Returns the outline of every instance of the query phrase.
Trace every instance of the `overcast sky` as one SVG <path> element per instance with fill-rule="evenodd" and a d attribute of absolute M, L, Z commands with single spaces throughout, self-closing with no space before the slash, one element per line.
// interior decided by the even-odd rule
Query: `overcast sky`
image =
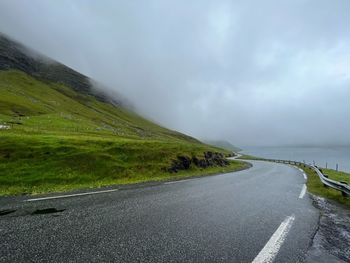
<path fill-rule="evenodd" d="M 54 1 L 22 0 L 0 0 L 0 31 L 45 54 L 107 85 L 127 97 L 142 114 L 166 126 L 200 138 L 226 139 L 237 145 L 322 144 L 350 144 L 350 0 L 266 0 L 242 1 L 176 0 L 111 1 L 65 0 Z"/>

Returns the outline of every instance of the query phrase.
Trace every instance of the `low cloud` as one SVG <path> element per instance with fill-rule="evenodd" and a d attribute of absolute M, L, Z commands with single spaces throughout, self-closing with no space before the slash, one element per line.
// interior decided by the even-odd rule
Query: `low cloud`
<path fill-rule="evenodd" d="M 208 0 L 186 1 L 102 1 L 27 1 L 0 1 L 0 31 L 61 62 L 92 77 L 130 100 L 138 112 L 170 128 L 179 130 L 200 138 L 225 139 L 239 145 L 320 144 L 350 144 L 350 125 L 347 120 L 350 112 L 350 15 L 350 2 L 346 0 L 328 1 L 297 0 L 293 1 L 212 1 Z"/>

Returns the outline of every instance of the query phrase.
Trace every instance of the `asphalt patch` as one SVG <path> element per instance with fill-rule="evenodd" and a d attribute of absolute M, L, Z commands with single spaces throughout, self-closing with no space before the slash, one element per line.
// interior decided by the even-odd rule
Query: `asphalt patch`
<path fill-rule="evenodd" d="M 5 210 L 0 210 L 0 216 L 2 216 L 15 212 L 16 210 L 7 209 Z"/>
<path fill-rule="evenodd" d="M 65 209 L 61 209 L 59 210 L 55 208 L 47 208 L 43 209 L 38 209 L 31 213 L 31 215 L 35 215 L 48 214 L 59 213 L 65 211 Z"/>

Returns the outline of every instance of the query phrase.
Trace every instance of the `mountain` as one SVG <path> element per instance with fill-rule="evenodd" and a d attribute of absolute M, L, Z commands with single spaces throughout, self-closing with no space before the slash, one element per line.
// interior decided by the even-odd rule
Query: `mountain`
<path fill-rule="evenodd" d="M 222 162 L 207 160 L 208 152 L 220 152 L 227 155 L 229 151 L 203 144 L 196 139 L 181 133 L 164 128 L 136 114 L 124 106 L 120 98 L 112 99 L 101 90 L 95 91 L 90 78 L 68 67 L 27 48 L 3 35 L 0 36 L 0 194 L 36 193 L 54 191 L 62 191 L 79 188 L 94 187 L 115 184 L 139 182 L 151 180 L 161 180 L 178 176 L 192 175 L 231 169 L 236 164 L 231 163 L 228 167 L 222 167 Z M 190 160 L 204 160 L 206 172 Z"/>
<path fill-rule="evenodd" d="M 229 142 L 224 140 L 202 140 L 207 144 L 212 145 L 217 147 L 229 150 L 235 152 L 239 152 L 243 150 L 236 146 L 235 146 Z"/>
<path fill-rule="evenodd" d="M 60 63 L 54 61 L 11 40 L 3 35 L 0 35 L 0 69 L 2 84 L 1 93 L 2 97 L 1 102 L 2 111 L 13 118 L 18 117 L 41 116 L 47 114 L 55 114 L 60 113 L 58 117 L 66 122 L 73 120 L 79 130 L 79 123 L 90 122 L 91 128 L 90 132 L 101 131 L 127 137 L 139 137 L 143 138 L 150 137 L 179 139 L 194 142 L 199 141 L 183 134 L 163 128 L 137 115 L 124 107 L 122 101 L 110 98 L 101 91 L 95 91 L 89 78 Z M 56 132 L 61 129 L 67 132 L 68 126 L 61 125 L 53 127 Z M 39 130 L 51 129 L 42 124 Z"/>

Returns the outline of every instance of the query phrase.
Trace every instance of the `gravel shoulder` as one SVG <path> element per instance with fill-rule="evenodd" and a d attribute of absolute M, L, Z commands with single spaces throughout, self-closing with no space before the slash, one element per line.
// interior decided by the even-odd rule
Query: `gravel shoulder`
<path fill-rule="evenodd" d="M 312 196 L 314 206 L 320 210 L 319 227 L 315 235 L 310 249 L 308 253 L 306 262 L 311 263 L 317 262 L 321 263 L 344 262 L 350 262 L 350 208 L 318 196 Z"/>

